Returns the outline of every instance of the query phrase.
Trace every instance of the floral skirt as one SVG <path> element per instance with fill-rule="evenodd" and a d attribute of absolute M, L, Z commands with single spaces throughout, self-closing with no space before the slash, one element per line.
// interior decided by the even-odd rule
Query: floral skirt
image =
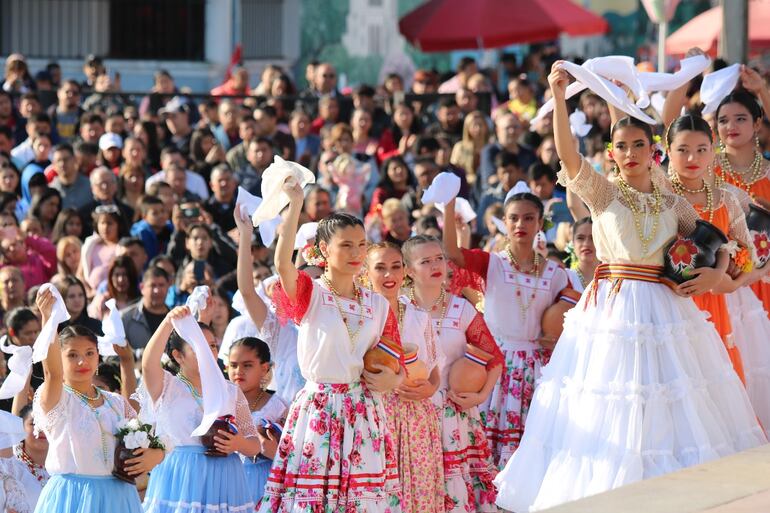
<path fill-rule="evenodd" d="M 492 460 L 498 469 L 502 469 L 517 448 L 524 431 L 526 421 L 536 382 L 540 378 L 541 368 L 548 363 L 551 352 L 532 342 L 507 342 L 497 339 L 505 360 L 505 366 L 501 378 L 495 385 L 486 404 L 481 409 L 481 416 L 492 455 Z"/>
<path fill-rule="evenodd" d="M 400 513 L 400 488 L 395 448 L 388 430 L 381 395 L 370 392 L 361 382 L 346 384 L 322 384 L 307 382 L 291 405 L 259 510 L 263 513 L 303 513 L 352 511 L 371 513 Z"/>
<path fill-rule="evenodd" d="M 743 287 L 725 296 L 728 310 L 733 321 L 733 331 L 735 343 L 743 355 L 746 389 L 753 408 L 768 437 L 770 437 L 770 322 L 764 310 L 763 305 L 750 288 Z"/>
<path fill-rule="evenodd" d="M 495 504 L 495 488 L 492 482 L 497 472 L 491 460 L 491 454 L 477 407 L 461 412 L 455 403 L 446 398 L 446 390 L 438 392 L 443 396 L 443 406 L 440 408 L 444 465 L 444 477 L 446 486 L 445 511 L 453 513 L 472 512 L 498 512 L 499 510 Z"/>
<path fill-rule="evenodd" d="M 626 279 L 620 287 L 611 280 L 599 280 L 595 296 L 584 295 L 576 307 L 565 315 L 565 328 L 535 390 L 522 443 L 495 480 L 498 506 L 519 513 L 539 510 L 622 486 L 632 482 L 657 476 L 767 443 L 745 390 L 731 364 L 719 334 L 691 300 L 676 296 L 664 284 Z"/>
<path fill-rule="evenodd" d="M 402 400 L 396 394 L 390 393 L 384 396 L 385 407 L 389 429 L 393 437 L 399 469 L 399 474 L 402 490 L 402 499 L 401 508 L 403 513 L 443 513 L 445 496 L 444 486 L 443 457 L 440 426 L 436 409 L 430 399 L 420 401 Z"/>

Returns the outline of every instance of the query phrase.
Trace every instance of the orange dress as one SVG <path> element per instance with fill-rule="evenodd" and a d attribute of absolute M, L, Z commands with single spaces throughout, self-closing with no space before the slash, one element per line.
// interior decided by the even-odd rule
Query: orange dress
<path fill-rule="evenodd" d="M 732 326 L 724 295 L 707 292 L 697 296 L 692 297 L 699 309 L 710 314 L 710 318 L 721 338 L 726 348 L 733 366 L 741 381 L 745 383 L 745 379 L 742 361 L 739 349 L 733 342 Z M 711 222 L 725 234 L 729 234 L 730 220 L 727 207 L 724 203 L 714 211 L 713 218 Z M 709 212 L 703 209 L 702 205 L 693 205 L 703 220 L 709 221 Z"/>
<path fill-rule="evenodd" d="M 716 173 L 723 178 L 725 182 L 740 188 L 748 193 L 750 196 L 762 198 L 763 200 L 770 201 L 770 179 L 767 173 L 761 179 L 749 186 L 726 173 L 722 172 L 721 167 L 716 167 Z M 770 318 L 770 283 L 761 280 L 752 284 L 751 288 L 762 302 L 766 313 Z M 765 165 L 766 170 L 770 167 L 766 160 Z"/>

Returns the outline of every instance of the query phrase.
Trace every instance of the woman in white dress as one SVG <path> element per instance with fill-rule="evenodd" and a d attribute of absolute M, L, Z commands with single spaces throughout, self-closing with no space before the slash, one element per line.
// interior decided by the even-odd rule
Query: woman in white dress
<path fill-rule="evenodd" d="M 693 272 L 697 277 L 672 290 L 660 282 L 664 248 L 678 233 L 688 235 L 694 230 L 698 215 L 687 201 L 662 189 L 652 181 L 652 128 L 630 117 L 619 120 L 611 130 L 614 158 L 619 168 L 613 183 L 595 171 L 575 150 L 564 93 L 570 78 L 557 61 L 549 78 L 555 102 L 554 122 L 557 150 L 562 161 L 561 181 L 587 204 L 594 222 L 593 229 L 600 264 L 590 289 L 566 316 L 565 327 L 533 398 L 526 431 L 519 448 L 496 480 L 499 507 L 520 513 L 542 509 L 676 470 L 766 443 L 745 391 L 731 365 L 718 333 L 687 296 L 711 290 L 723 275 L 728 261 L 720 252 L 718 269 L 702 268 Z"/>

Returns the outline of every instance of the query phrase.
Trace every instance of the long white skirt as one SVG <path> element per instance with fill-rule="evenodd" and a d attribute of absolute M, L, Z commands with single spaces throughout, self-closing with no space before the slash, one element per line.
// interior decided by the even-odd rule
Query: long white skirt
<path fill-rule="evenodd" d="M 691 300 L 678 297 L 662 284 L 624 279 L 619 291 L 608 299 L 612 283 L 601 279 L 595 299 L 585 296 L 566 316 L 565 329 L 535 391 L 521 445 L 494 482 L 498 488 L 497 505 L 518 513 L 538 510 L 608 490 L 642 479 L 653 477 L 766 443 L 745 391 L 714 328 Z"/>
<path fill-rule="evenodd" d="M 770 437 L 770 320 L 765 312 L 763 304 L 756 296 L 752 289 L 748 287 L 743 287 L 736 291 L 725 295 L 728 311 L 733 329 L 733 339 L 741 354 L 744 369 L 746 389 L 753 408 L 768 437 Z"/>

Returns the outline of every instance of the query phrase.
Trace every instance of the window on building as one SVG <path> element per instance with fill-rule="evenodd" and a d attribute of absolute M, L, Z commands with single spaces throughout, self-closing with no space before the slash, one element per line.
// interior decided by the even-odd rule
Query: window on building
<path fill-rule="evenodd" d="M 378 25 L 370 25 L 368 32 L 368 53 L 371 55 L 382 55 L 381 32 L 381 27 Z"/>
<path fill-rule="evenodd" d="M 372 7 L 381 7 L 383 3 L 383 0 L 369 0 L 369 5 Z"/>

